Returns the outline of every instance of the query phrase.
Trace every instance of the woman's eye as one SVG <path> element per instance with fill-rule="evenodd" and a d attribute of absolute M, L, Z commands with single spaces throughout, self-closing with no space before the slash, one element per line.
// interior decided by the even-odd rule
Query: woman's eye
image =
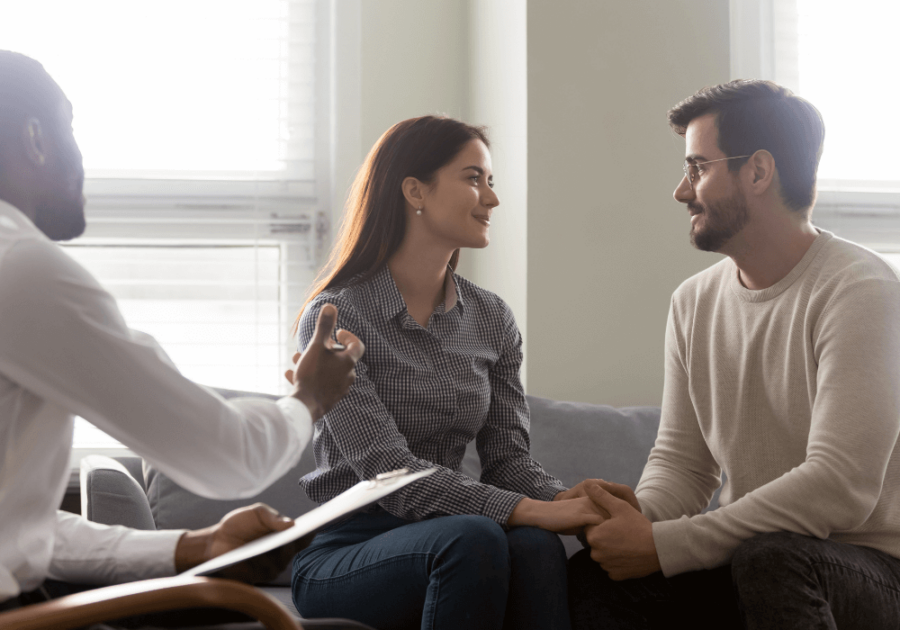
<path fill-rule="evenodd" d="M 468 178 L 471 180 L 476 184 L 478 183 L 479 177 L 478 175 Z"/>

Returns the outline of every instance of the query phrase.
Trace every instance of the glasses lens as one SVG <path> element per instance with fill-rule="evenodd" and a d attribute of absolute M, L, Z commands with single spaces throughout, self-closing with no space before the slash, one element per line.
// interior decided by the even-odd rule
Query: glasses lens
<path fill-rule="evenodd" d="M 697 174 L 697 167 L 693 164 L 688 162 L 684 162 L 683 166 L 683 170 L 690 184 L 691 188 L 693 188 L 693 183 L 695 178 Z"/>

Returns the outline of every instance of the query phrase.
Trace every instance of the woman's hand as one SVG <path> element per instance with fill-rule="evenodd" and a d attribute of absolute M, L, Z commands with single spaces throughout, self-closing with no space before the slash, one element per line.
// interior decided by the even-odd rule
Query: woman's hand
<path fill-rule="evenodd" d="M 513 511 L 506 524 L 512 527 L 521 526 L 533 526 L 566 535 L 575 535 L 581 532 L 585 526 L 602 524 L 609 516 L 608 512 L 597 504 L 587 496 L 569 499 L 555 500 L 551 502 L 534 500 L 527 498 L 522 499 Z"/>
<path fill-rule="evenodd" d="M 589 496 L 587 488 L 593 485 L 598 485 L 607 492 L 615 497 L 627 502 L 639 512 L 642 512 L 640 505 L 632 489 L 627 485 L 610 482 L 600 479 L 586 479 L 568 490 L 559 493 L 554 497 L 553 501 L 558 501 Z"/>

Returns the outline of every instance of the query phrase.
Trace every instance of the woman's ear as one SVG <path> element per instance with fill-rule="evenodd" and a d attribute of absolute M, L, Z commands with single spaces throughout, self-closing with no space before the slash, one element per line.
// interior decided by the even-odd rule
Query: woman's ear
<path fill-rule="evenodd" d="M 426 187 L 421 181 L 413 177 L 407 177 L 402 181 L 401 188 L 404 196 L 408 204 L 417 210 L 421 210 L 424 206 Z"/>

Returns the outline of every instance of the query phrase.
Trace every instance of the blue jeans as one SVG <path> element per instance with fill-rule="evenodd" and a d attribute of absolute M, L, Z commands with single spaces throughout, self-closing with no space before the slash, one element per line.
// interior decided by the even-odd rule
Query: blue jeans
<path fill-rule="evenodd" d="M 448 516 L 417 522 L 404 521 L 379 508 L 374 513 L 363 513 L 318 534 L 312 544 L 296 556 L 293 567 L 292 591 L 295 604 L 304 617 L 340 617 L 359 621 L 380 630 L 402 629 L 457 630 L 461 628 L 498 630 L 502 628 L 564 630 L 570 627 L 566 595 L 566 554 L 557 534 L 530 527 L 507 530 L 483 516 Z"/>
<path fill-rule="evenodd" d="M 613 582 L 584 549 L 569 561 L 570 602 L 573 625 L 577 630 L 666 628 L 677 627 L 757 630 L 787 628 L 793 629 L 864 630 L 897 629 L 900 625 L 900 559 L 870 548 L 783 532 L 757 535 L 742 543 L 735 552 L 731 565 L 711 570 L 686 573 L 666 579 L 660 572 L 640 579 Z"/>

